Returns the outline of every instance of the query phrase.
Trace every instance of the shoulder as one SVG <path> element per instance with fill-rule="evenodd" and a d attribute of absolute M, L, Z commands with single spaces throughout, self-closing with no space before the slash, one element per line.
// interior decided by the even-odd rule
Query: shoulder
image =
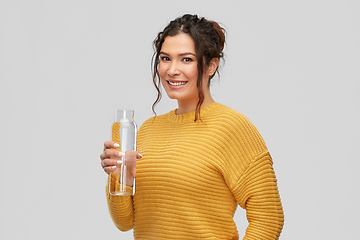
<path fill-rule="evenodd" d="M 224 105 L 220 104 L 218 104 L 218 106 L 212 115 L 213 119 L 217 119 L 217 121 L 221 122 L 226 125 L 231 126 L 235 128 L 245 129 L 248 128 L 253 128 L 254 126 L 251 122 L 245 115 L 241 113 L 236 110 Z"/>
<path fill-rule="evenodd" d="M 262 150 L 266 149 L 265 143 L 262 137 L 257 129 L 248 118 L 243 114 L 234 109 L 231 108 L 224 105 L 219 104 L 219 106 L 213 117 L 213 118 L 222 130 L 221 131 L 222 133 L 227 135 L 230 142 L 235 143 L 240 143 L 246 146 L 246 145 L 251 146 L 252 150 L 255 154 L 262 151 Z"/>
<path fill-rule="evenodd" d="M 141 124 L 139 131 L 142 131 L 140 130 L 145 129 L 153 127 L 159 125 L 164 124 L 165 121 L 167 121 L 167 117 L 168 113 L 160 115 L 156 116 L 154 116 L 149 118 Z"/>

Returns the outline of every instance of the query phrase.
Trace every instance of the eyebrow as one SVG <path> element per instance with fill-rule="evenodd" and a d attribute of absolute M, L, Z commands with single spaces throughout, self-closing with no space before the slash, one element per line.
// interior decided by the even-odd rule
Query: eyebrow
<path fill-rule="evenodd" d="M 197 56 L 193 53 L 189 52 L 187 52 L 179 54 L 179 56 L 192 55 L 196 57 Z M 168 56 L 170 55 L 164 52 L 160 52 L 160 54 L 168 55 Z"/>

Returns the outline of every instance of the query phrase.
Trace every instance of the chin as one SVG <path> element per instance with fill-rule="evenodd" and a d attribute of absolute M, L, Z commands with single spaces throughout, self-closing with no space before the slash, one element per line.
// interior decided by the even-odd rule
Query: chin
<path fill-rule="evenodd" d="M 178 100 L 182 98 L 173 94 L 167 94 L 167 96 L 171 99 Z"/>

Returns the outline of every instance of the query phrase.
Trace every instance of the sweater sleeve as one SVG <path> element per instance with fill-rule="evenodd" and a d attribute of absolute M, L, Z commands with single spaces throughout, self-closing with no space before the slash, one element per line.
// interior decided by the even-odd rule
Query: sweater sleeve
<path fill-rule="evenodd" d="M 133 226 L 134 213 L 133 208 L 133 196 L 121 196 L 111 195 L 109 192 L 109 188 L 115 188 L 116 182 L 117 177 L 111 172 L 108 177 L 106 188 L 106 195 L 108 206 L 109 212 L 114 224 L 119 230 L 124 231 L 132 230 Z M 120 139 L 119 130 L 120 127 L 119 123 L 114 123 L 112 126 L 112 141 L 115 142 L 120 143 Z M 119 148 L 116 150 L 120 150 L 120 146 Z"/>
<path fill-rule="evenodd" d="M 106 193 L 109 212 L 114 224 L 119 230 L 123 231 L 127 231 L 132 229 L 133 227 L 133 219 L 134 215 L 133 206 L 133 197 L 131 196 L 119 196 L 111 195 L 109 192 L 109 185 L 112 186 L 115 184 L 113 179 L 116 179 L 115 175 L 111 178 L 109 177 L 112 175 L 109 175 L 106 188 Z M 112 179 L 111 183 L 110 180 L 111 179 Z"/>
<path fill-rule="evenodd" d="M 276 177 L 272 165 L 272 160 L 269 152 L 265 150 L 254 158 L 249 165 L 233 188 L 232 191 L 237 201 L 242 208 L 246 209 L 246 213 L 249 224 L 247 228 L 244 240 L 255 239 L 278 239 L 280 235 L 284 222 L 283 210 L 278 190 Z"/>
<path fill-rule="evenodd" d="M 244 240 L 255 239 L 278 239 L 282 229 L 284 221 L 283 211 L 272 160 L 265 143 L 262 137 L 254 125 L 250 122 L 248 118 L 241 114 L 236 112 L 230 112 L 222 121 L 226 127 L 223 127 L 223 135 L 227 137 L 225 142 L 223 154 L 224 154 L 222 173 L 228 186 L 239 205 L 246 210 L 246 213 L 249 224 L 247 228 Z"/>

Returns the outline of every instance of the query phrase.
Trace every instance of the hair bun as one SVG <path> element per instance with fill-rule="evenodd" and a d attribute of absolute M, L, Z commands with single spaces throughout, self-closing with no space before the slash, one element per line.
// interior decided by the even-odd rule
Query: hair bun
<path fill-rule="evenodd" d="M 222 50 L 223 50 L 226 39 L 226 30 L 220 26 L 217 22 L 213 21 L 207 21 L 211 23 L 212 23 L 214 28 L 218 34 L 219 38 L 219 44 L 222 52 Z"/>

